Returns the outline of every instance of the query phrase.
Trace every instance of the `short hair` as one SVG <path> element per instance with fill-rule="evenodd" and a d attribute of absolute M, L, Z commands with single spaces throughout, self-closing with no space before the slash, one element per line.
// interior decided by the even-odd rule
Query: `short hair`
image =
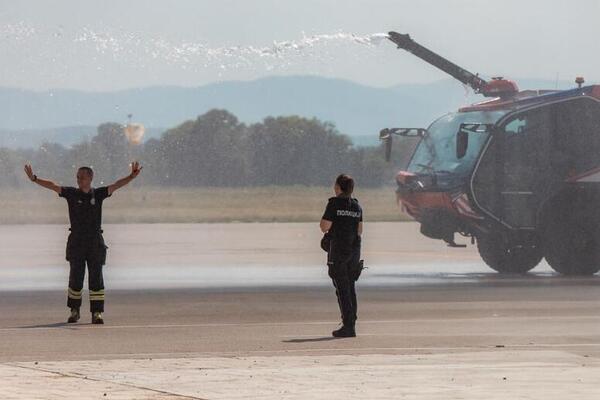
<path fill-rule="evenodd" d="M 340 174 L 336 179 L 335 183 L 339 186 L 341 190 L 344 195 L 349 197 L 353 193 L 354 187 L 354 180 L 350 175 L 344 174 Z"/>
<path fill-rule="evenodd" d="M 83 166 L 79 168 L 78 171 L 85 171 L 92 179 L 94 174 L 94 173 L 91 167 L 85 166 Z"/>

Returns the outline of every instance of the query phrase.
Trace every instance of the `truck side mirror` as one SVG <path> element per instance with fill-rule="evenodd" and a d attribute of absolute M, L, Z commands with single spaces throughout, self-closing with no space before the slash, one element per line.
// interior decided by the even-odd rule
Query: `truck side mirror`
<path fill-rule="evenodd" d="M 459 129 L 456 136 L 456 157 L 457 159 L 461 159 L 466 155 L 468 147 L 469 137 L 469 132 L 466 131 L 462 129 Z"/>
<path fill-rule="evenodd" d="M 392 137 L 395 135 L 403 137 L 416 138 L 423 138 L 427 134 L 427 130 L 422 128 L 385 128 L 380 131 L 379 135 L 379 139 L 384 142 L 385 148 L 385 155 L 386 161 L 390 161 L 391 156 L 392 144 Z"/>
<path fill-rule="evenodd" d="M 389 162 L 391 158 L 391 154 L 393 141 L 393 136 L 388 128 L 384 128 L 386 129 L 381 130 L 379 135 L 379 139 L 384 143 L 384 149 L 385 159 L 388 163 Z"/>

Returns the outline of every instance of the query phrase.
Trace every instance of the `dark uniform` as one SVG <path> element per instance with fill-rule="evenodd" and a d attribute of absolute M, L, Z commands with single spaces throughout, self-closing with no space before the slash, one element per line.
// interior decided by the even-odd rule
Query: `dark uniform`
<path fill-rule="evenodd" d="M 71 187 L 62 187 L 59 196 L 65 198 L 68 203 L 71 233 L 68 238 L 66 252 L 66 258 L 70 265 L 70 269 L 67 306 L 71 308 L 79 309 L 82 302 L 82 293 L 86 262 L 88 269 L 88 286 L 90 293 L 90 309 L 92 313 L 104 311 L 104 302 L 105 298 L 102 268 L 105 263 L 107 247 L 103 239 L 101 226 L 102 212 L 102 204 L 105 198 L 109 197 L 107 186 L 93 189 L 86 193 L 77 188 Z"/>
<path fill-rule="evenodd" d="M 329 239 L 328 260 L 328 273 L 333 282 L 335 288 L 344 327 L 354 327 L 357 317 L 357 302 L 355 286 L 362 269 L 362 263 L 360 259 L 361 239 L 358 233 L 358 227 L 363 218 L 362 208 L 356 199 L 338 196 L 330 198 L 322 219 L 332 221 L 332 226 L 327 235 Z"/>

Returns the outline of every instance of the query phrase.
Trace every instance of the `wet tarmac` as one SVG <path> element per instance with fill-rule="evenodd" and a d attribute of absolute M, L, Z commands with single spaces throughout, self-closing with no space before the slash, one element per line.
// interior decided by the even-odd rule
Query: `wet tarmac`
<path fill-rule="evenodd" d="M 105 237 L 110 247 L 108 263 L 104 270 L 107 289 L 169 289 L 182 288 L 207 290 L 232 289 L 253 289 L 308 287 L 329 287 L 330 283 L 326 272 L 325 255 L 318 247 L 319 233 L 315 224 L 206 224 L 186 225 L 159 224 L 155 225 L 110 225 L 105 228 Z M 416 286 L 436 286 L 443 287 L 468 284 L 477 286 L 536 285 L 548 286 L 575 285 L 595 285 L 600 283 L 600 276 L 581 278 L 565 278 L 555 274 L 544 261 L 530 273 L 524 276 L 502 276 L 489 269 L 479 258 L 473 245 L 466 249 L 450 249 L 441 242 L 422 238 L 415 223 L 376 223 L 366 225 L 363 256 L 367 267 L 360 281 L 362 287 L 385 288 Z M 64 259 L 65 227 L 53 225 L 0 226 L 0 242 L 6 244 L 0 251 L 0 291 L 39 290 L 64 290 L 68 275 L 68 265 Z"/>
<path fill-rule="evenodd" d="M 75 357 L 80 353 L 68 350 L 72 340 L 85 348 L 91 336 L 102 343 L 104 350 L 85 351 L 83 356 L 177 353 L 283 351 L 294 341 L 296 350 L 308 351 L 314 347 L 313 339 L 326 336 L 337 325 L 339 316 L 332 287 L 324 265 L 325 255 L 318 247 L 320 235 L 315 224 L 226 224 L 160 225 L 110 225 L 105 227 L 105 235 L 110 247 L 109 261 L 105 269 L 107 293 L 107 325 L 98 329 L 89 325 L 85 312 L 83 324 L 65 325 L 65 295 L 68 271 L 64 256 L 65 227 L 52 225 L 0 226 L 0 242 L 6 244 L 0 251 L 0 331 L 2 356 L 14 359 L 34 357 Z M 488 347 L 500 342 L 522 345 L 540 342 L 558 344 L 583 345 L 576 335 L 585 335 L 585 343 L 600 343 L 600 277 L 568 278 L 557 275 L 544 263 L 525 276 L 502 276 L 490 270 L 479 258 L 474 248 L 453 249 L 419 235 L 417 225 L 412 223 L 379 223 L 365 225 L 364 256 L 368 268 L 359 281 L 360 329 L 366 343 L 341 347 L 351 352 L 370 347 L 387 348 L 455 347 L 469 349 L 477 343 Z M 519 326 L 524 323 L 537 328 L 528 333 Z M 446 329 L 457 323 L 452 334 Z M 425 329 L 426 335 L 417 334 L 418 329 Z"/>

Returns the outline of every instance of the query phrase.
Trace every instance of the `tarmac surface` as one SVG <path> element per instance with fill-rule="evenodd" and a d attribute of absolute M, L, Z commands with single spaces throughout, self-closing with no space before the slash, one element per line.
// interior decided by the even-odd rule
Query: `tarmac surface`
<path fill-rule="evenodd" d="M 64 324 L 67 314 L 65 288 L 68 269 L 64 261 L 64 226 L 0 226 L 0 314 L 0 399 L 67 399 L 71 398 L 136 399 L 459 399 L 532 399 L 600 399 L 600 277 L 561 278 L 543 264 L 526 276 L 499 276 L 482 264 L 472 245 L 467 249 L 449 249 L 441 243 L 420 237 L 416 223 L 379 223 L 365 225 L 364 257 L 369 268 L 359 282 L 359 305 L 358 338 L 332 340 L 329 333 L 339 325 L 339 311 L 323 265 L 325 255 L 318 248 L 319 233 L 315 224 L 109 225 L 105 229 L 110 255 L 106 269 L 107 301 L 105 326 L 90 325 L 85 302 L 80 324 Z"/>

